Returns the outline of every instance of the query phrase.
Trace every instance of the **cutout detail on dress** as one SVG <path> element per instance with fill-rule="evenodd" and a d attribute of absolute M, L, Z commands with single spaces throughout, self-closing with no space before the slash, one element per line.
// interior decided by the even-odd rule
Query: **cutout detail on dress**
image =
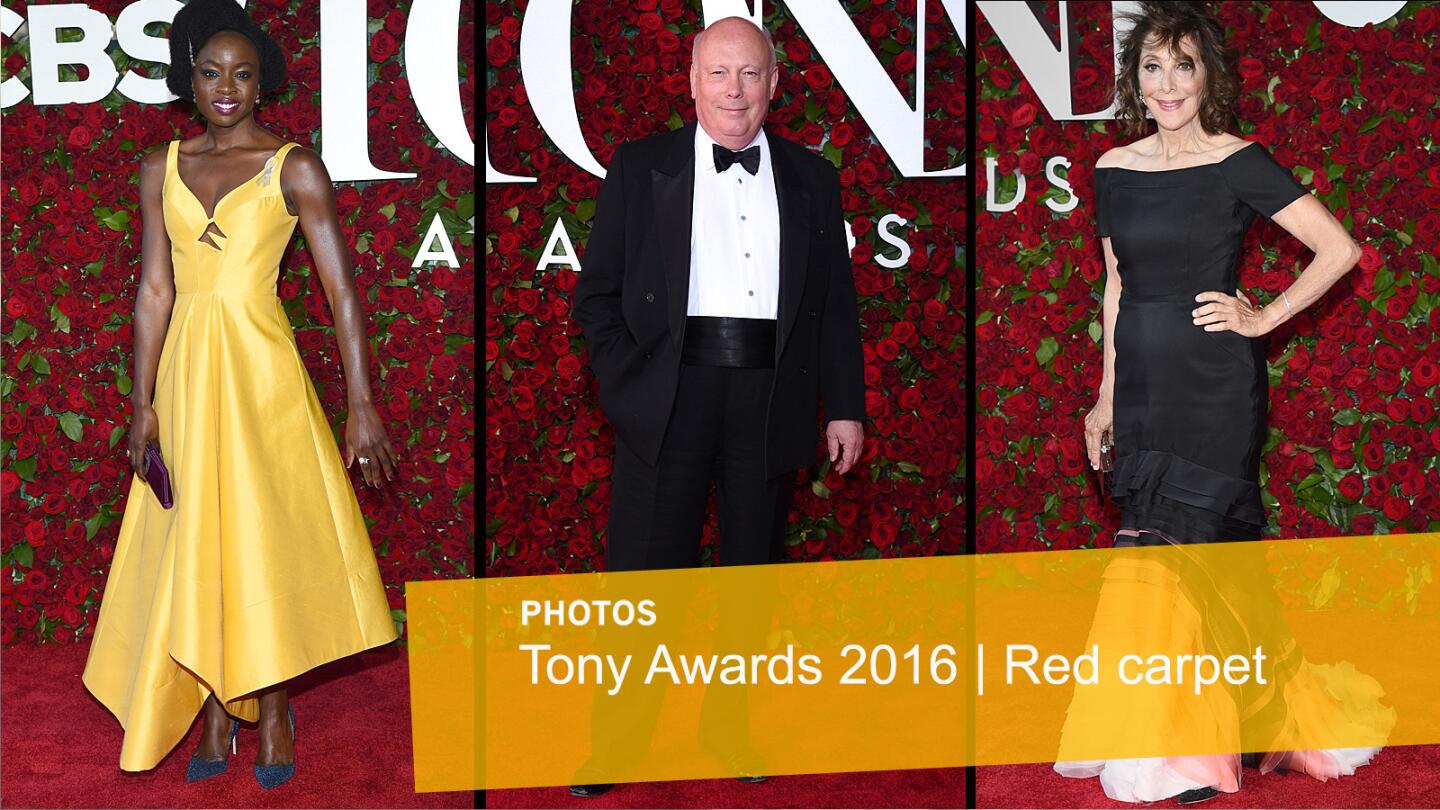
<path fill-rule="evenodd" d="M 223 250 L 223 246 L 215 243 L 211 238 L 212 234 L 223 239 L 227 237 L 221 230 L 217 224 L 212 219 L 208 224 L 206 231 L 199 237 L 198 241 L 211 246 L 217 249 Z"/>

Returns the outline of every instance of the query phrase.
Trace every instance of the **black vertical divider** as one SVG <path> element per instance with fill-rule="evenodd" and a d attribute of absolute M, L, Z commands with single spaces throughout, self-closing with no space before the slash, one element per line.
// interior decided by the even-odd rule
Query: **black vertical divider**
<path fill-rule="evenodd" d="M 963 254 L 966 262 L 965 336 L 966 414 L 965 484 L 966 528 L 964 554 L 976 554 L 977 503 L 976 470 L 976 410 L 978 401 L 976 351 L 976 294 L 978 275 L 976 260 L 977 182 L 978 158 L 982 151 L 978 142 L 976 106 L 979 99 L 976 71 L 977 63 L 976 31 L 977 15 L 975 0 L 967 0 L 966 5 L 966 163 L 965 184 L 966 202 L 966 229 Z M 967 634 L 965 658 L 971 673 L 975 673 L 975 651 L 976 647 L 974 567 L 970 565 L 963 590 L 966 601 Z M 976 696 L 974 686 L 966 688 L 967 711 L 966 762 L 973 763 L 976 750 Z M 977 771 L 974 764 L 966 766 L 966 808 L 977 808 Z"/>

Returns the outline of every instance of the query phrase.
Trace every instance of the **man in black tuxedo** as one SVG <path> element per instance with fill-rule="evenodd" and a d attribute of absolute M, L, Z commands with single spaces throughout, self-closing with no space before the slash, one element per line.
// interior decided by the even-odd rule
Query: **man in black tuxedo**
<path fill-rule="evenodd" d="M 859 323 L 836 169 L 801 146 L 761 130 L 778 83 L 778 68 L 768 33 L 744 18 L 718 20 L 695 38 L 690 76 L 698 123 L 616 148 L 598 197 L 596 214 L 574 298 L 574 315 L 584 330 L 603 409 L 617 435 L 606 557 L 609 571 L 697 566 L 710 480 L 717 480 L 721 565 L 756 564 L 778 560 L 797 469 L 813 464 L 818 400 L 823 402 L 830 459 L 842 475 L 854 466 L 862 452 L 864 399 Z"/>

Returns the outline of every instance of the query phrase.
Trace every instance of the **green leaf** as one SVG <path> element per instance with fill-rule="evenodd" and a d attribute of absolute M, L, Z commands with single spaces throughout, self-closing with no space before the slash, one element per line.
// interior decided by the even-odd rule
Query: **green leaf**
<path fill-rule="evenodd" d="M 9 466 L 22 480 L 33 483 L 35 480 L 36 462 L 36 458 L 32 456 L 16 460 Z"/>
<path fill-rule="evenodd" d="M 15 547 L 13 554 L 13 558 L 17 564 L 28 568 L 33 566 L 33 549 L 28 542 L 22 542 Z"/>
<path fill-rule="evenodd" d="M 822 148 L 822 155 L 839 169 L 842 157 L 841 149 L 831 141 L 827 141 Z"/>
<path fill-rule="evenodd" d="M 90 540 L 94 537 L 105 522 L 101 514 L 96 514 L 85 521 L 86 535 L 86 541 Z"/>
<path fill-rule="evenodd" d="M 59 414 L 58 419 L 59 425 L 65 435 L 73 441 L 80 441 L 83 434 L 83 428 L 79 416 L 73 412 L 67 411 Z"/>
<path fill-rule="evenodd" d="M 575 217 L 582 222 L 588 222 L 593 218 L 596 208 L 596 203 L 594 199 L 584 199 L 575 204 Z"/>
<path fill-rule="evenodd" d="M 396 209 L 394 203 L 387 203 L 378 209 L 380 213 L 388 219 L 393 219 Z"/>
<path fill-rule="evenodd" d="M 109 440 L 109 447 L 113 449 L 121 438 L 125 435 L 125 427 L 117 425 L 112 431 Z"/>
<path fill-rule="evenodd" d="M 11 333 L 5 340 L 13 345 L 16 345 L 36 333 L 36 329 L 24 320 L 16 320 Z"/>
<path fill-rule="evenodd" d="M 1087 329 L 1087 332 L 1094 343 L 1101 343 L 1103 340 L 1103 326 L 1099 320 L 1091 322 Z"/>
<path fill-rule="evenodd" d="M 1376 272 L 1374 284 L 1374 289 L 1377 294 L 1391 290 L 1394 285 L 1394 273 L 1387 267 L 1381 267 Z"/>
<path fill-rule="evenodd" d="M 116 382 L 119 393 L 123 396 L 127 396 L 131 393 L 133 382 L 123 371 L 119 373 Z"/>
<path fill-rule="evenodd" d="M 1038 363 L 1043 366 L 1048 364 L 1059 351 L 1059 346 L 1057 341 L 1051 337 L 1046 337 L 1041 339 L 1040 344 L 1036 351 L 1036 358 Z"/>
<path fill-rule="evenodd" d="M 31 354 L 30 365 L 35 374 L 50 374 L 50 366 L 47 360 L 42 356 L 38 354 Z"/>
<path fill-rule="evenodd" d="M 126 230 L 131 219 L 130 214 L 126 211 L 120 210 L 112 213 L 100 219 L 101 222 L 113 230 L 119 231 Z"/>
<path fill-rule="evenodd" d="M 1337 412 L 1334 417 L 1334 422 L 1339 425 L 1344 426 L 1350 426 L 1355 424 L 1360 421 L 1361 416 L 1358 410 L 1354 408 L 1350 408 Z"/>

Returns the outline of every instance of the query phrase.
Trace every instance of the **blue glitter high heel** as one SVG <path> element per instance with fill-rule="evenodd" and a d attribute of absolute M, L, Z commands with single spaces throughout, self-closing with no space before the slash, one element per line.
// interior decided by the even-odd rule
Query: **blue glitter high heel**
<path fill-rule="evenodd" d="M 226 772 L 228 768 L 228 756 L 221 760 L 207 760 L 193 754 L 186 769 L 186 782 L 195 782 L 214 777 Z M 236 753 L 236 742 L 239 726 L 238 720 L 232 719 L 232 727 L 230 737 L 230 754 Z"/>
<path fill-rule="evenodd" d="M 269 765 L 253 764 L 255 778 L 263 789 L 272 789 L 284 783 L 293 777 L 295 769 L 293 748 L 295 737 L 295 727 L 293 706 L 288 706 L 288 714 L 292 738 L 292 763 Z"/>

